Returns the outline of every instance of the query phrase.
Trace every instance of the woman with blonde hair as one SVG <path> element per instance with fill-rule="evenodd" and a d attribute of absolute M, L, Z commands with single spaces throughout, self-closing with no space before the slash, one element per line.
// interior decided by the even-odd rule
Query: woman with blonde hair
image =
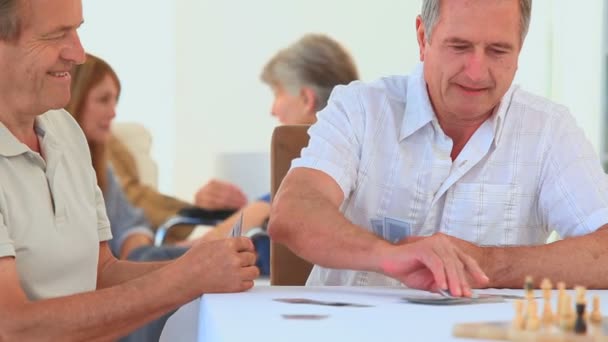
<path fill-rule="evenodd" d="M 104 199 L 114 238 L 110 241 L 110 245 L 115 255 L 123 259 L 140 247 L 152 245 L 152 231 L 141 210 L 135 208 L 129 203 L 124 194 L 107 158 L 107 153 L 106 145 L 111 136 L 110 129 L 111 123 L 115 116 L 115 109 L 119 96 L 121 87 L 119 79 L 113 69 L 103 60 L 87 53 L 87 59 L 85 63 L 74 67 L 72 74 L 71 99 L 66 108 L 75 118 L 81 127 L 89 145 L 93 165 L 97 178 L 98 184 L 104 195 Z M 180 250 L 178 254 L 172 257 L 180 255 L 185 250 Z"/>

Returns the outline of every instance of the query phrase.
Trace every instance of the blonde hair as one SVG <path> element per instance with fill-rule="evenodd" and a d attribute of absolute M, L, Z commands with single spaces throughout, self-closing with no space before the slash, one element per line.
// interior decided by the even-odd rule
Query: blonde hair
<path fill-rule="evenodd" d="M 75 65 L 71 72 L 72 81 L 71 86 L 71 97 L 66 109 L 76 120 L 82 126 L 82 115 L 86 102 L 88 96 L 93 87 L 97 86 L 107 74 L 113 79 L 118 89 L 118 94 L 120 94 L 120 82 L 115 72 L 109 65 L 109 64 L 100 58 L 87 53 L 86 56 L 86 62 L 80 65 Z M 107 170 L 106 145 L 95 142 L 89 141 L 89 145 L 94 169 L 95 170 L 99 186 L 104 192 L 107 184 L 106 175 Z"/>

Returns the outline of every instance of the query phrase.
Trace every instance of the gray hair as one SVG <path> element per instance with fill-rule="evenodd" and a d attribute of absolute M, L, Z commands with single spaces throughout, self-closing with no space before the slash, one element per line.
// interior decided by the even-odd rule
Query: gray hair
<path fill-rule="evenodd" d="M 432 32 L 439 19 L 440 13 L 440 0 L 423 0 L 421 12 L 421 16 L 425 31 L 425 36 L 427 41 L 430 42 Z M 532 0 L 519 0 L 520 10 L 520 36 L 522 45 L 527 34 L 529 27 L 531 15 Z"/>
<path fill-rule="evenodd" d="M 264 67 L 261 74 L 262 81 L 272 86 L 278 86 L 282 87 L 292 94 L 297 94 L 303 86 L 312 88 L 315 94 L 317 111 L 325 107 L 332 89 L 339 84 L 346 84 L 358 79 L 357 69 L 350 55 L 339 43 L 325 35 L 319 34 L 308 34 L 288 47 L 278 52 Z"/>
<path fill-rule="evenodd" d="M 20 19 L 18 11 L 19 9 L 19 0 L 0 0 L 0 40 L 5 41 L 10 41 L 15 39 L 18 37 L 20 29 Z"/>

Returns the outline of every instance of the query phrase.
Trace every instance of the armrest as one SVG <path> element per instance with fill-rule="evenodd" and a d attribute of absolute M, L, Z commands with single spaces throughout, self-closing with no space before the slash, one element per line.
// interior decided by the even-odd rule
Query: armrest
<path fill-rule="evenodd" d="M 166 236 L 170 229 L 178 225 L 184 224 L 197 225 L 214 225 L 219 222 L 225 220 L 237 211 L 231 210 L 208 210 L 195 207 L 188 207 L 182 209 L 174 216 L 169 219 L 159 227 L 156 231 L 154 239 L 154 246 L 162 246 Z"/>
<path fill-rule="evenodd" d="M 216 222 L 225 220 L 236 212 L 236 210 L 209 210 L 198 207 L 185 207 L 178 211 L 177 216 L 193 218 L 204 220 L 212 221 Z"/>

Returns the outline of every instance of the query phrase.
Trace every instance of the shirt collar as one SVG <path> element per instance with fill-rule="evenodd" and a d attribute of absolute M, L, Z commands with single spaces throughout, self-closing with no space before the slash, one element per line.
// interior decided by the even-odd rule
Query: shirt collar
<path fill-rule="evenodd" d="M 431 104 L 423 72 L 423 63 L 419 63 L 414 69 L 408 78 L 405 113 L 400 132 L 400 141 L 408 137 L 437 117 L 434 111 Z M 513 94 L 518 87 L 512 84 L 503 97 L 495 112 L 489 119 L 492 126 L 496 144 L 500 137 L 505 117 L 510 106 Z"/>
<path fill-rule="evenodd" d="M 1 121 L 0 123 L 0 155 L 4 157 L 11 157 L 19 155 L 25 153 L 30 150 L 28 146 L 19 141 Z"/>
<path fill-rule="evenodd" d="M 32 151 L 29 147 L 18 140 L 2 122 L 0 122 L 0 156 L 7 157 L 13 157 Z M 47 134 L 47 128 L 46 130 L 47 123 L 43 115 L 35 117 L 34 129 L 39 138 L 41 148 L 47 147 L 58 148 L 57 140 L 50 134 Z"/>
<path fill-rule="evenodd" d="M 506 116 L 511 105 L 513 96 L 519 87 L 512 84 L 501 100 L 501 101 L 496 110 L 494 115 L 489 119 L 492 124 L 494 135 L 494 141 L 497 146 L 501 137 L 504 124 Z"/>
<path fill-rule="evenodd" d="M 408 78 L 405 113 L 400 132 L 400 141 L 408 137 L 421 128 L 433 120 L 435 116 L 428 94 L 425 81 L 423 75 L 423 64 L 419 63 L 415 68 Z"/>

